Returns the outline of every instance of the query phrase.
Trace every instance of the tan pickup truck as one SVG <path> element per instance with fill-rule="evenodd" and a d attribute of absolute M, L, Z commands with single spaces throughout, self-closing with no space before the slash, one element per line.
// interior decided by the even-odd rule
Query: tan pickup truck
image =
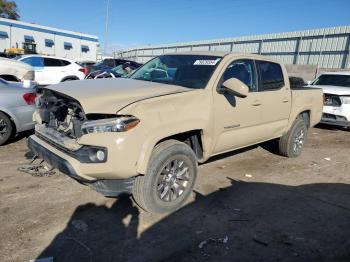
<path fill-rule="evenodd" d="M 212 52 L 190 52 L 163 55 L 155 58 L 147 63 L 127 78 L 76 81 L 54 85 L 39 90 L 36 103 L 37 109 L 34 115 L 36 123 L 36 132 L 28 140 L 30 149 L 49 164 L 82 183 L 107 196 L 117 196 L 122 193 L 131 193 L 138 204 L 144 209 L 151 212 L 170 212 L 180 207 L 192 191 L 197 175 L 197 165 L 204 162 L 214 155 L 270 140 L 277 140 L 280 154 L 287 157 L 298 157 L 302 151 L 308 128 L 318 123 L 322 114 L 323 95 L 321 89 L 300 88 L 296 90 L 291 89 L 288 77 L 284 66 L 266 57 L 247 54 Z"/>

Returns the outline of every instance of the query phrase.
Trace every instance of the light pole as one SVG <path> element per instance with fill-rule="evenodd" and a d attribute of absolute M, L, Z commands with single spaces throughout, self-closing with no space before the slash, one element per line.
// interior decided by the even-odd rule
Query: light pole
<path fill-rule="evenodd" d="M 105 32 L 104 47 L 104 54 L 105 56 L 107 51 L 108 35 L 108 26 L 109 14 L 109 10 L 110 0 L 107 0 L 106 16 L 105 25 Z"/>

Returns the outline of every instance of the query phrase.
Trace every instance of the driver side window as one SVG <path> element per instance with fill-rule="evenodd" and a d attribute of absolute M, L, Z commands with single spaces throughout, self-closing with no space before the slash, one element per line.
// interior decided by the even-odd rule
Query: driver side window
<path fill-rule="evenodd" d="M 222 82 L 223 82 L 231 78 L 236 78 L 248 86 L 250 92 L 256 92 L 258 91 L 257 86 L 256 79 L 254 62 L 251 60 L 237 60 L 233 62 L 226 68 L 222 78 Z"/>

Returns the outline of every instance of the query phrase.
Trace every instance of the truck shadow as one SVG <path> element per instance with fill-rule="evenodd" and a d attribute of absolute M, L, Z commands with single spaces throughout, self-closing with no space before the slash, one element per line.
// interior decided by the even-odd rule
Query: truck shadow
<path fill-rule="evenodd" d="M 217 191 L 206 196 L 196 193 L 195 201 L 167 216 L 138 235 L 140 215 L 139 210 L 128 197 L 122 197 L 116 200 L 111 208 L 90 203 L 78 207 L 71 217 L 66 227 L 44 250 L 39 257 L 54 257 L 54 261 L 168 261 L 350 261 L 350 186 L 345 184 L 315 184 L 296 186 L 262 183 L 248 183 L 231 180 L 231 186 Z M 85 227 L 77 226 L 77 221 L 84 221 Z M 149 213 L 144 217 L 151 217 Z"/>

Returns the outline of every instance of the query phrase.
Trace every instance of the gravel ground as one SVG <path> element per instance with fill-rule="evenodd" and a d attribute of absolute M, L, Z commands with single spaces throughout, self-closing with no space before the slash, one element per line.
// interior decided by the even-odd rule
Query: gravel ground
<path fill-rule="evenodd" d="M 0 235 L 0 261 L 27 261 L 40 257 L 53 257 L 55 261 L 232 261 L 350 261 L 350 131 L 322 126 L 310 130 L 306 147 L 301 157 L 294 159 L 288 159 L 274 154 L 265 146 L 259 146 L 217 157 L 200 166 L 195 191 L 185 207 L 171 214 L 157 215 L 146 213 L 139 209 L 128 196 L 117 199 L 104 197 L 64 175 L 58 174 L 48 177 L 34 177 L 16 170 L 27 162 L 30 155 L 26 147 L 26 139 L 22 136 L 12 143 L 0 148 Z"/>

